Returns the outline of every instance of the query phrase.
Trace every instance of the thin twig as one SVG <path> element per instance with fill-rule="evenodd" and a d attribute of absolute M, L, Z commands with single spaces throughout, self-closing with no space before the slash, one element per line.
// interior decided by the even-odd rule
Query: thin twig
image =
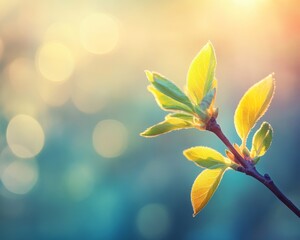
<path fill-rule="evenodd" d="M 207 125 L 207 130 L 212 132 L 225 144 L 235 157 L 236 163 L 240 165 L 237 170 L 237 171 L 242 172 L 256 179 L 262 183 L 269 189 L 273 192 L 276 197 L 281 201 L 292 211 L 300 218 L 300 209 L 289 200 L 279 189 L 268 174 L 261 175 L 257 170 L 254 165 L 253 162 L 243 158 L 233 146 L 228 139 L 224 134 L 221 129 L 221 128 L 214 118 L 211 118 Z"/>

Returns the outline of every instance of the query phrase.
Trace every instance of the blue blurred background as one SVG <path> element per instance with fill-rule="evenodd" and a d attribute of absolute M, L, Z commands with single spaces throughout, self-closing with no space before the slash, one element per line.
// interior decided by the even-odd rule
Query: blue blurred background
<path fill-rule="evenodd" d="M 150 93 L 145 89 L 148 84 L 144 74 L 145 69 L 158 71 L 183 87 L 190 62 L 203 45 L 209 40 L 214 44 L 218 60 L 217 75 L 219 82 L 217 105 L 220 109 L 218 121 L 231 141 L 239 143 L 233 124 L 233 114 L 240 98 L 251 85 L 275 71 L 276 93 L 271 106 L 264 118 L 272 124 L 275 131 L 272 146 L 257 168 L 261 171 L 269 173 L 282 190 L 299 206 L 300 202 L 299 177 L 300 164 L 298 151 L 300 138 L 299 78 L 300 72 L 300 6 L 298 1 L 270 0 L 132 1 L 74 0 L 70 1 L 48 0 L 0 0 L 0 7 L 0 179 L 0 239 L 187 239 L 206 239 L 213 240 L 256 239 L 289 240 L 300 239 L 299 219 L 260 183 L 239 173 L 228 171 L 211 201 L 197 217 L 193 218 L 190 200 L 190 191 L 192 183 L 201 170 L 183 157 L 182 150 L 191 146 L 202 145 L 213 147 L 223 153 L 224 147 L 218 139 L 209 133 L 190 130 L 175 132 L 152 139 L 140 138 L 139 133 L 164 118 L 165 113 L 159 109 Z"/>

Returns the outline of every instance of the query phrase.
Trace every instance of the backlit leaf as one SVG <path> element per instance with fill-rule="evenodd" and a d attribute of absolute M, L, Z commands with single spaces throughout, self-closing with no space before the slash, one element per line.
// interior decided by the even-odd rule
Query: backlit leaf
<path fill-rule="evenodd" d="M 178 111 L 182 111 L 186 112 L 193 113 L 192 109 L 186 105 L 173 99 L 162 93 L 158 90 L 152 85 L 149 85 L 148 88 L 149 91 L 153 94 L 158 105 L 164 110 Z"/>
<path fill-rule="evenodd" d="M 157 124 L 147 129 L 142 133 L 141 132 L 141 136 L 148 137 L 154 137 L 171 131 L 176 130 L 182 129 L 189 128 L 193 127 L 193 124 L 189 122 L 178 118 L 166 117 L 166 118 L 164 121 Z"/>
<path fill-rule="evenodd" d="M 252 86 L 244 95 L 240 101 L 235 112 L 234 121 L 236 130 L 239 136 L 242 140 L 242 145 L 245 146 L 248 135 L 250 131 L 254 126 L 258 120 L 262 117 L 267 110 L 269 106 L 273 96 L 275 87 L 275 82 L 272 74 L 264 79 Z"/>
<path fill-rule="evenodd" d="M 216 89 L 214 88 L 210 90 L 205 96 L 202 100 L 200 104 L 200 108 L 205 111 L 207 111 L 210 107 L 212 104 L 213 100 L 215 97 L 216 93 Z"/>
<path fill-rule="evenodd" d="M 272 141 L 273 130 L 270 124 L 266 122 L 263 122 L 261 126 L 256 132 L 253 137 L 251 152 L 251 156 L 252 158 L 259 157 L 263 156 L 266 152 L 270 146 Z"/>
<path fill-rule="evenodd" d="M 186 158 L 196 163 L 196 165 L 206 168 L 212 169 L 224 167 L 228 167 L 231 165 L 231 161 L 227 158 L 222 156 L 220 153 L 213 149 L 208 147 L 199 146 L 197 147 L 193 147 L 185 150 L 183 153 Z"/>
<path fill-rule="evenodd" d="M 186 121 L 189 122 L 193 123 L 194 121 L 194 116 L 189 114 L 179 113 L 171 113 L 173 114 L 168 114 L 166 117 L 166 119 L 174 118 L 178 118 Z"/>
<path fill-rule="evenodd" d="M 193 106 L 191 102 L 187 96 L 173 83 L 157 73 L 152 73 L 148 71 L 145 71 L 147 77 L 151 84 L 158 90 L 162 93 L 171 98 L 186 105 L 191 109 L 193 109 Z"/>
<path fill-rule="evenodd" d="M 214 48 L 209 41 L 200 51 L 197 55 L 193 60 L 189 68 L 187 76 L 187 88 L 188 94 L 194 104 L 196 105 L 200 104 L 203 98 L 213 87 L 217 85 L 215 79 L 214 81 L 215 76 L 216 60 Z"/>
<path fill-rule="evenodd" d="M 205 206 L 211 198 L 218 186 L 226 169 L 227 168 L 219 168 L 215 169 L 206 169 L 200 173 L 196 179 L 195 180 L 192 187 L 191 194 L 191 200 L 193 208 L 194 214 L 193 212 L 193 216 L 196 216 Z"/>
<path fill-rule="evenodd" d="M 215 98 L 216 94 L 216 90 L 217 89 L 213 88 L 205 95 L 201 102 L 195 109 L 198 114 L 202 120 L 202 121 L 206 122 L 212 117 L 213 113 L 213 102 Z"/>

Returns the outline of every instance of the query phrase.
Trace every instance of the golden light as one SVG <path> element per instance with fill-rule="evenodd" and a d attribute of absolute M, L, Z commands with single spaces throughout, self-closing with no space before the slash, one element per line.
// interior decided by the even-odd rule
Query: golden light
<path fill-rule="evenodd" d="M 39 93 L 44 102 L 50 106 L 61 106 L 67 102 L 70 96 L 70 89 L 69 82 L 58 83 L 56 82 L 50 81 L 43 79 L 41 79 L 39 83 Z"/>
<path fill-rule="evenodd" d="M 73 103 L 78 110 L 82 112 L 90 114 L 95 113 L 99 111 L 106 105 L 109 100 L 111 91 L 111 85 L 105 81 L 96 73 L 92 73 L 90 77 L 89 75 L 86 76 L 81 76 L 76 79 L 74 79 L 74 83 L 72 87 L 71 98 Z"/>
<path fill-rule="evenodd" d="M 38 51 L 36 56 L 36 60 L 37 66 L 43 76 L 48 79 L 52 81 L 59 82 L 67 80 L 73 72 L 75 66 L 75 62 L 74 57 L 71 51 L 68 47 L 63 44 L 59 42 L 48 42 L 43 44 Z"/>
<path fill-rule="evenodd" d="M 98 154 L 106 158 L 114 158 L 119 156 L 123 153 L 127 146 L 128 138 L 128 133 L 126 128 L 121 122 L 114 120 L 110 119 L 108 120 L 104 120 L 98 123 L 94 129 L 93 134 L 93 144 L 94 148 Z"/>
<path fill-rule="evenodd" d="M 14 90 L 18 90 L 23 92 L 28 91 L 32 91 L 32 92 L 36 91 L 35 87 L 36 79 L 36 72 L 34 67 L 34 63 L 28 58 L 21 57 L 14 59 L 8 66 L 8 74 L 9 80 L 11 84 L 14 88 Z"/>
<path fill-rule="evenodd" d="M 39 123 L 35 119 L 28 115 L 20 114 L 11 119 L 8 125 L 6 134 L 7 140 L 8 145 L 14 154 L 19 157 L 24 158 L 30 158 L 36 155 L 40 152 L 44 145 L 44 138 L 45 140 L 44 132 L 42 128 Z"/>
<path fill-rule="evenodd" d="M 0 100 L 2 103 L 2 112 L 5 117 L 9 119 L 20 113 L 27 114 L 33 116 L 39 114 L 45 110 L 45 106 L 40 99 L 37 88 L 38 82 L 36 69 L 34 63 L 31 58 L 23 57 L 15 58 L 5 66 L 3 73 L 3 83 L 0 89 Z"/>
<path fill-rule="evenodd" d="M 69 21 L 59 21 L 50 25 L 46 31 L 43 36 L 43 40 L 46 42 L 59 42 L 63 44 L 69 48 L 70 49 L 75 60 L 81 58 L 83 54 L 86 50 L 82 49 L 81 43 L 79 37 L 79 31 L 78 26 L 76 23 Z"/>
<path fill-rule="evenodd" d="M 0 62 L 1 60 L 3 55 L 4 49 L 4 43 L 2 39 L 0 37 Z"/>
<path fill-rule="evenodd" d="M 265 0 L 233 0 L 233 3 L 237 6 L 241 7 L 250 8 L 257 6 L 267 1 Z"/>
<path fill-rule="evenodd" d="M 0 1 L 0 20 L 5 16 L 15 7 L 19 4 L 20 0 L 11 0 L 9 1 Z"/>
<path fill-rule="evenodd" d="M 44 39 L 47 41 L 59 41 L 65 44 L 71 44 L 75 42 L 77 37 L 76 28 L 72 25 L 70 23 L 64 22 L 56 22 L 49 26 L 44 35 Z"/>
<path fill-rule="evenodd" d="M 6 119 L 10 119 L 21 112 L 24 114 L 29 114 L 27 115 L 35 116 L 45 111 L 45 105 L 40 101 L 38 102 L 39 99 L 35 98 L 32 99 L 21 96 L 19 96 L 11 95 L 10 97 L 8 92 L 5 97 L 1 98 L 5 100 L 5 104 L 3 105 L 2 112 Z"/>
<path fill-rule="evenodd" d="M 115 18 L 107 14 L 101 13 L 94 13 L 85 18 L 82 22 L 80 28 L 80 35 L 82 44 L 85 49 L 90 52 L 96 54 L 103 54 L 107 53 L 111 51 L 116 47 L 119 37 L 119 28 L 118 23 Z"/>
<path fill-rule="evenodd" d="M 4 171 L 1 178 L 3 184 L 7 190 L 13 193 L 18 194 L 25 194 L 27 193 L 34 187 L 38 180 L 38 169 L 34 160 L 29 161 L 25 161 L 19 160 L 20 161 L 15 161 L 9 164 Z"/>

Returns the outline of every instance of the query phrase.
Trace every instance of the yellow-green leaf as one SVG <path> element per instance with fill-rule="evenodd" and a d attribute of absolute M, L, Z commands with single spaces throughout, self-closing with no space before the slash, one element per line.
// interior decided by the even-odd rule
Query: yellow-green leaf
<path fill-rule="evenodd" d="M 157 73 L 152 73 L 148 71 L 145 71 L 147 77 L 151 84 L 158 90 L 165 95 L 173 99 L 186 105 L 191 109 L 193 109 L 193 106 L 191 102 L 187 96 L 172 82 L 161 75 Z"/>
<path fill-rule="evenodd" d="M 147 129 L 142 133 L 139 135 L 146 137 L 154 137 L 171 131 L 176 130 L 182 129 L 189 128 L 193 127 L 193 124 L 187 121 L 183 120 L 179 118 L 166 117 L 166 118 L 164 121 L 157 124 Z"/>
<path fill-rule="evenodd" d="M 154 96 L 157 103 L 163 110 L 180 111 L 188 112 L 189 113 L 193 113 L 193 111 L 191 108 L 184 104 L 173 99 L 162 93 L 158 90 L 152 85 L 150 85 L 149 84 L 148 89 L 153 95 Z"/>
<path fill-rule="evenodd" d="M 227 167 L 231 166 L 232 161 L 225 157 L 223 157 L 220 153 L 213 149 L 208 147 L 198 146 L 199 147 L 194 147 L 187 149 L 183 152 L 184 155 L 187 159 L 192 161 L 197 165 L 201 167 L 212 169 L 218 168 Z"/>
<path fill-rule="evenodd" d="M 211 198 L 218 186 L 226 169 L 227 168 L 219 168 L 215 169 L 206 169 L 200 173 L 196 179 L 195 180 L 192 187 L 191 194 L 191 200 L 193 208 L 193 216 L 196 216 L 205 206 Z"/>
<path fill-rule="evenodd" d="M 207 123 L 208 120 L 214 115 L 215 117 L 214 112 L 213 104 L 216 94 L 216 88 L 213 88 L 205 95 L 200 104 L 195 107 L 195 110 L 203 122 Z"/>
<path fill-rule="evenodd" d="M 269 148 L 271 144 L 272 140 L 273 130 L 270 124 L 266 122 L 263 122 L 261 126 L 256 132 L 253 137 L 251 152 L 251 157 L 254 158 L 260 157 L 264 155 Z"/>
<path fill-rule="evenodd" d="M 168 114 L 166 117 L 166 119 L 173 118 L 178 118 L 191 123 L 194 123 L 194 116 L 189 114 L 179 113 L 170 113 L 172 114 Z"/>
<path fill-rule="evenodd" d="M 242 140 L 242 145 L 246 146 L 247 137 L 250 131 L 254 126 L 258 120 L 262 117 L 267 110 L 269 106 L 273 96 L 275 87 L 275 82 L 272 74 L 271 74 L 265 78 L 251 87 L 244 95 L 240 101 L 235 112 L 234 121 L 236 130 L 239 136 Z"/>
<path fill-rule="evenodd" d="M 210 90 L 209 91 L 206 95 L 205 95 L 200 104 L 200 108 L 204 111 L 207 111 L 211 106 L 215 97 L 216 93 L 216 89 L 214 88 Z"/>
<path fill-rule="evenodd" d="M 209 41 L 200 51 L 197 55 L 193 60 L 189 68 L 187 76 L 187 88 L 188 94 L 193 103 L 196 105 L 200 104 L 203 98 L 213 87 L 217 85 L 216 83 L 215 76 L 216 60 L 215 53 L 213 46 Z"/>

